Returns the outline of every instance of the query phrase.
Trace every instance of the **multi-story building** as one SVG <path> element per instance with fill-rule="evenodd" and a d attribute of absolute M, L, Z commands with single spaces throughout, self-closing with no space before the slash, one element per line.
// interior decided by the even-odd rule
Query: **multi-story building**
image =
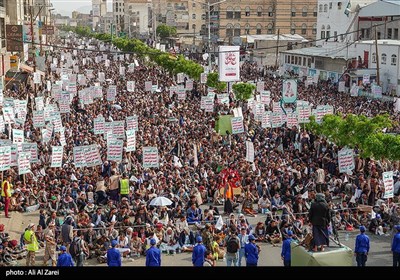
<path fill-rule="evenodd" d="M 274 0 L 251 0 L 244 2 L 237 0 L 229 0 L 211 8 L 214 16 L 214 29 L 212 25 L 212 31 L 226 43 L 237 43 L 238 39 L 241 35 L 272 34 L 277 34 L 278 30 L 282 34 L 299 34 L 307 39 L 314 39 L 316 34 L 317 10 L 317 0 L 306 1 L 296 0 L 284 0 L 280 1 Z M 218 23 L 216 26 L 215 21 Z"/>
<path fill-rule="evenodd" d="M 93 30 L 95 30 L 99 31 L 100 25 L 100 18 L 106 14 L 107 12 L 107 0 L 92 0 L 92 18 L 93 16 L 92 25 Z"/>
<path fill-rule="evenodd" d="M 124 6 L 125 16 L 125 32 L 131 36 L 137 37 L 141 35 L 148 35 L 150 30 L 149 28 L 152 26 L 151 21 L 151 3 L 147 0 L 125 0 Z"/>
<path fill-rule="evenodd" d="M 317 30 L 317 40 L 316 45 L 330 44 L 334 42 L 337 45 L 353 42 L 358 39 L 357 32 L 351 32 L 357 29 L 357 23 L 361 9 L 368 4 L 377 0 L 318 0 L 318 7 Z"/>
<path fill-rule="evenodd" d="M 113 0 L 112 6 L 113 16 L 113 26 L 115 26 L 115 31 L 113 28 L 113 32 L 116 32 L 117 34 L 125 30 L 125 1 L 123 0 Z"/>
<path fill-rule="evenodd" d="M 111 12 L 107 12 L 105 15 L 100 18 L 100 30 L 101 32 L 110 34 L 112 29 L 113 19 L 113 13 Z"/>

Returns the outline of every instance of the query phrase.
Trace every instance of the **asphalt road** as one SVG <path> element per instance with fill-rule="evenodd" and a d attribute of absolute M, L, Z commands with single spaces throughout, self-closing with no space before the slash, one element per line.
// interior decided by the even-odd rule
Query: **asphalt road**
<path fill-rule="evenodd" d="M 378 236 L 368 233 L 370 240 L 370 251 L 367 263 L 368 266 L 392 266 L 392 255 L 390 251 L 392 235 L 386 236 Z M 38 223 L 38 212 L 26 213 L 18 213 L 12 212 L 12 219 L 1 219 L 6 226 L 6 231 L 10 233 L 11 237 L 18 240 L 20 235 L 23 231 L 27 224 L 31 222 Z M 283 264 L 280 257 L 281 245 L 275 247 L 266 243 L 260 243 L 261 250 L 259 260 L 259 266 L 282 266 Z M 170 255 L 162 254 L 162 266 L 192 266 L 191 261 L 191 253 L 185 253 Z M 356 230 L 352 232 L 339 232 L 339 240 L 345 245 L 352 249 L 354 249 L 356 235 L 360 232 Z M 145 256 L 144 257 L 123 259 L 123 266 L 144 266 L 145 262 Z M 258 221 L 265 221 L 265 216 L 260 214 L 255 217 L 247 217 L 251 225 L 255 226 Z M 105 266 L 105 264 L 100 264 L 94 259 L 84 261 L 86 266 Z M 36 265 L 41 265 L 44 252 L 42 248 L 37 254 L 36 261 Z M 216 266 L 226 266 L 226 262 L 222 260 L 218 260 Z M 21 260 L 18 265 L 24 265 L 26 260 Z M 354 256 L 352 265 L 356 265 Z M 346 241 L 346 233 L 348 233 L 348 238 Z M 5 215 L 1 212 L 1 218 Z"/>

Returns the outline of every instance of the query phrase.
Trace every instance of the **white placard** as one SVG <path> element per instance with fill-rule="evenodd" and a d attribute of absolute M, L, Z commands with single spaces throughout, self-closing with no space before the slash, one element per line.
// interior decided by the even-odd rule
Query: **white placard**
<path fill-rule="evenodd" d="M 231 117 L 232 134 L 235 134 L 244 133 L 243 117 L 233 117 L 232 119 Z"/>
<path fill-rule="evenodd" d="M 353 170 L 354 170 L 355 166 L 353 150 L 352 149 L 344 148 L 338 152 L 338 158 L 339 172 L 342 173 L 347 173 Z"/>
<path fill-rule="evenodd" d="M 246 141 L 246 161 L 250 162 L 254 162 L 254 147 L 253 142 L 249 141 Z"/>
<path fill-rule="evenodd" d="M 394 184 L 393 175 L 393 171 L 387 171 L 389 172 L 384 172 L 382 173 L 384 188 L 385 188 L 384 197 L 385 199 L 394 197 Z"/>
<path fill-rule="evenodd" d="M 157 168 L 159 167 L 158 148 L 156 147 L 143 147 L 143 156 L 142 154 L 143 160 L 143 168 Z"/>
<path fill-rule="evenodd" d="M 63 146 L 52 146 L 51 164 L 50 168 L 51 167 L 60 168 L 62 167 L 63 153 Z"/>
<path fill-rule="evenodd" d="M 30 172 L 30 166 L 29 155 L 28 153 L 20 152 L 18 155 L 18 174 L 21 175 L 26 174 Z"/>
<path fill-rule="evenodd" d="M 131 152 L 136 150 L 136 141 L 135 130 L 131 129 L 126 131 L 126 152 Z"/>

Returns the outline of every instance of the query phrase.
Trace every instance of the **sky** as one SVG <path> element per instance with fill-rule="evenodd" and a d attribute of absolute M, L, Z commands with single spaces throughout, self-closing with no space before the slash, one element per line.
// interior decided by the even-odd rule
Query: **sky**
<path fill-rule="evenodd" d="M 73 10 L 74 11 L 78 11 L 84 13 L 89 13 L 91 9 L 91 5 L 92 1 L 90 0 L 51 0 L 51 2 L 56 10 L 53 12 L 58 13 L 59 13 L 65 16 L 71 16 Z M 112 0 L 107 0 L 108 6 L 108 10 L 110 11 L 111 10 Z"/>

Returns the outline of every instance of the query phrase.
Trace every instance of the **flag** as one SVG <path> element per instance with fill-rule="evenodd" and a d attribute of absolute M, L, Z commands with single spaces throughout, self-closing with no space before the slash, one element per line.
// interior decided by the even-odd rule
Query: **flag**
<path fill-rule="evenodd" d="M 351 12 L 350 7 L 351 9 L 351 4 L 349 0 L 349 3 L 348 3 L 344 12 L 345 15 L 349 16 L 350 12 Z"/>
<path fill-rule="evenodd" d="M 224 223 L 221 215 L 220 215 L 215 226 L 216 229 L 221 230 L 223 226 Z"/>

